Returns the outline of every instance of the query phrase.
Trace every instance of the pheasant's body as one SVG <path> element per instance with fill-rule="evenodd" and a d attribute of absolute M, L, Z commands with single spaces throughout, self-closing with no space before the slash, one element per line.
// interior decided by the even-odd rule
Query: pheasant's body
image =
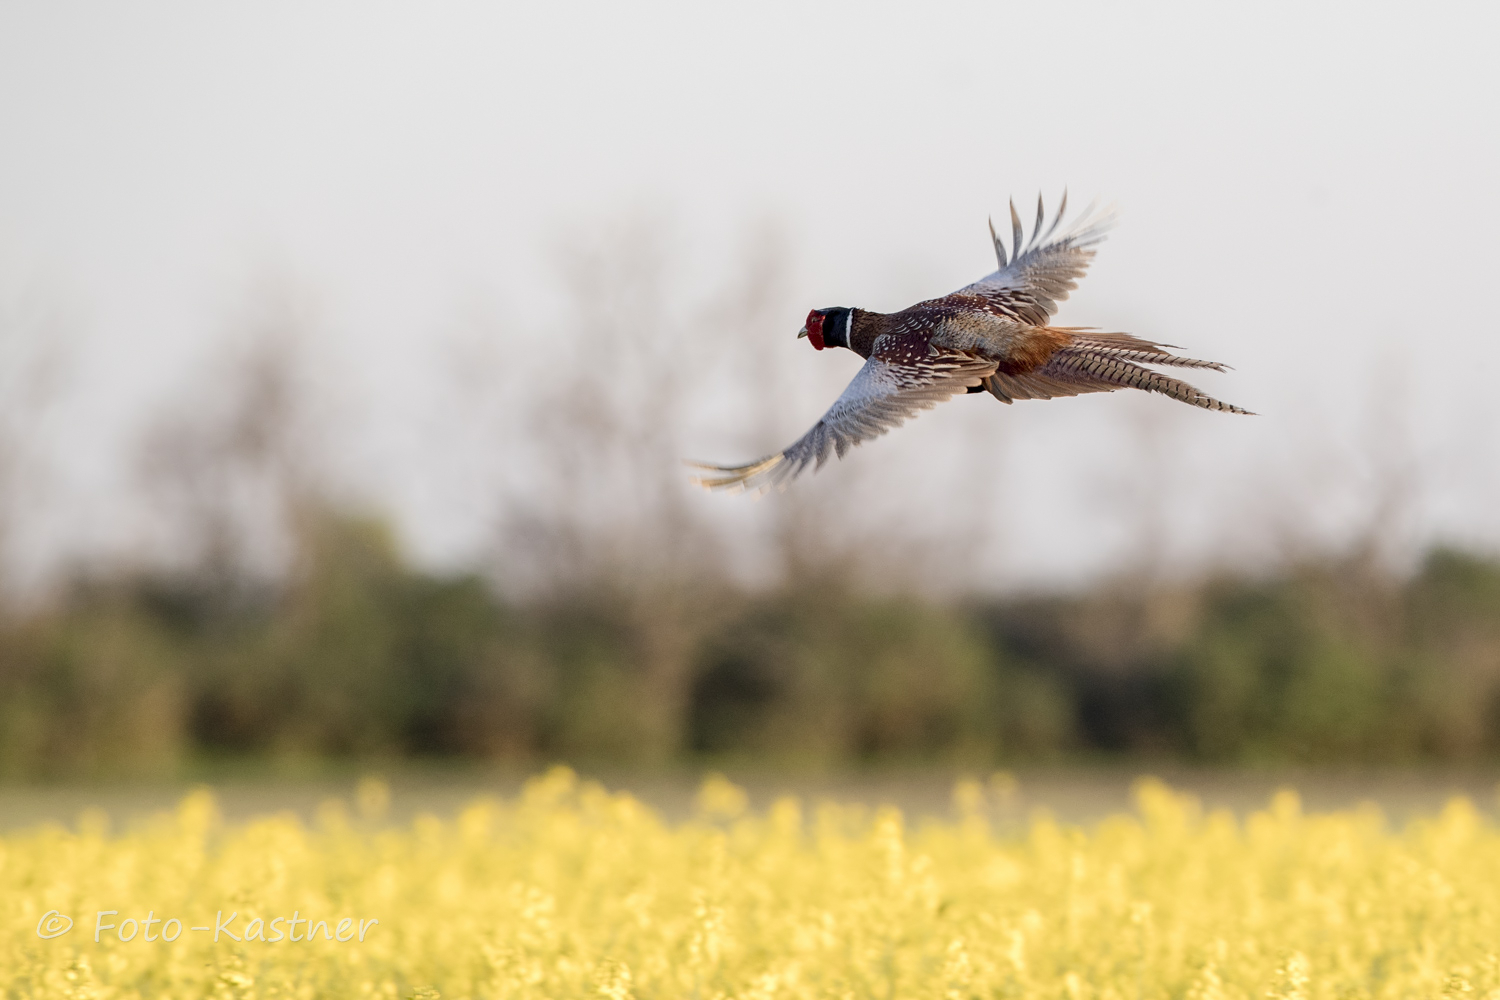
<path fill-rule="evenodd" d="M 832 451 L 842 456 L 848 447 L 886 432 L 908 417 L 955 394 L 987 391 L 1004 402 L 1133 388 L 1157 392 L 1203 408 L 1244 414 L 1249 411 L 1213 399 L 1190 385 L 1143 366 L 1157 365 L 1224 370 L 1224 365 L 1175 356 L 1158 344 L 1125 334 L 1050 325 L 1048 321 L 1082 275 L 1110 224 L 1109 217 L 1089 219 L 1053 240 L 1066 205 L 1066 198 L 1045 237 L 1041 202 L 1030 243 L 1022 249 L 1022 228 L 1012 206 L 1014 245 L 1012 260 L 991 230 L 1000 270 L 957 292 L 889 314 L 842 308 L 813 310 L 802 333 L 821 351 L 825 346 L 846 347 L 868 360 L 855 379 L 809 434 L 782 452 L 746 466 L 700 466 L 718 474 L 696 480 L 708 488 L 738 489 L 783 486 L 810 464 L 820 466 Z"/>
<path fill-rule="evenodd" d="M 1040 362 L 1067 340 L 1046 328 L 1025 325 L 991 310 L 978 297 L 955 296 L 918 304 L 896 313 L 884 314 L 854 309 L 850 349 L 868 359 L 882 337 L 916 336 L 938 349 L 982 354 L 1018 367 Z"/>

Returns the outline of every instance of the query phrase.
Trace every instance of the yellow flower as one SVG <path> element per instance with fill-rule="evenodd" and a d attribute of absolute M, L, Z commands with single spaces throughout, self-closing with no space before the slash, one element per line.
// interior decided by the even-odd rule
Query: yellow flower
<path fill-rule="evenodd" d="M 1371 810 L 1309 815 L 1289 791 L 1247 818 L 1209 812 L 1156 781 L 1137 785 L 1138 809 L 1080 829 L 1039 814 L 1021 831 L 984 819 L 998 783 L 960 785 L 955 819 L 910 825 L 897 810 L 776 801 L 764 814 L 749 809 L 744 792 L 718 776 L 704 783 L 695 819 L 672 825 L 638 801 L 555 769 L 529 783 L 517 801 L 478 801 L 452 817 L 420 816 L 403 828 L 382 827 L 390 790 L 375 778 L 361 782 L 352 807 L 330 802 L 311 827 L 283 814 L 228 826 L 207 791 L 194 791 L 172 815 L 124 832 L 90 811 L 72 833 L 56 827 L 0 836 L 0 982 L 12 997 L 313 997 L 588 998 L 973 998 L 1311 1000 L 1421 996 L 1500 998 L 1500 828 L 1462 799 L 1397 831 Z"/>

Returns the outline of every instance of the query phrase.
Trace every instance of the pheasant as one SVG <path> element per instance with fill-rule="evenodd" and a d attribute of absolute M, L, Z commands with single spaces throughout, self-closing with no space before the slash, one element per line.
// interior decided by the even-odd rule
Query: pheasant
<path fill-rule="evenodd" d="M 820 468 L 833 452 L 841 458 L 851 446 L 884 434 L 917 413 L 958 394 L 988 392 L 1004 403 L 1134 388 L 1157 393 L 1205 409 L 1242 414 L 1250 411 L 1216 400 L 1187 383 L 1152 370 L 1147 365 L 1225 371 L 1223 364 L 1174 355 L 1164 345 L 1121 333 L 1048 325 L 1058 306 L 1076 286 L 1113 223 L 1112 214 L 1088 211 L 1059 235 L 1067 201 L 1066 191 L 1049 227 L 1041 197 L 1029 242 L 1013 202 L 1010 207 L 1013 236 L 1010 255 L 990 222 L 990 234 L 999 266 L 996 272 L 953 293 L 889 314 L 842 306 L 811 310 L 799 335 L 819 351 L 832 347 L 851 350 L 867 360 L 843 393 L 810 431 L 783 451 L 747 465 L 727 466 L 690 462 L 708 473 L 693 480 L 708 489 L 729 491 L 781 489 L 808 467 Z"/>

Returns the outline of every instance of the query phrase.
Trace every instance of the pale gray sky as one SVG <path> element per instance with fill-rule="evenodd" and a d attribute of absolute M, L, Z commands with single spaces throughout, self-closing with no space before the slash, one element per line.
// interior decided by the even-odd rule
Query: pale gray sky
<path fill-rule="evenodd" d="M 1500 71 L 1492 52 L 1500 21 L 1494 4 L 759 4 L 1 3 L 0 8 L 0 302 L 25 302 L 81 336 L 77 391 L 57 432 L 71 499 L 52 507 L 51 547 L 118 547 L 132 529 L 100 506 L 144 413 L 203 358 L 270 274 L 305 290 L 339 360 L 327 377 L 351 410 L 348 471 L 394 512 L 417 553 L 450 561 L 475 548 L 488 518 L 464 459 L 434 416 L 452 338 L 483 315 L 518 354 L 536 355 L 561 306 L 553 261 L 565 236 L 639 212 L 670 220 L 676 294 L 699 303 L 727 279 L 748 229 L 774 219 L 794 261 L 783 313 L 761 331 L 800 375 L 787 426 L 810 426 L 853 367 L 790 340 L 808 307 L 839 303 L 889 310 L 964 285 L 992 266 L 983 221 L 1015 193 L 1026 216 L 1038 189 L 1117 203 L 1122 223 L 1060 321 L 1129 330 L 1235 366 L 1205 387 L 1266 415 L 1243 421 L 1119 395 L 1005 407 L 961 400 L 852 456 L 892 470 L 879 499 L 897 517 L 941 503 L 969 463 L 996 466 L 1009 534 L 981 559 L 983 580 L 1069 579 L 1115 565 L 1140 544 L 1141 524 L 1118 513 L 1126 498 L 1172 483 L 1151 543 L 1190 563 L 1263 549 L 1269 522 L 1328 541 L 1354 530 L 1369 503 L 1371 468 L 1400 450 L 1424 471 L 1410 514 L 1414 535 L 1500 545 L 1500 434 L 1493 404 L 1500 348 L 1492 287 L 1500 206 Z M 723 459 L 751 458 L 722 407 L 684 435 L 684 448 Z M 977 454 L 991 425 L 998 451 Z"/>

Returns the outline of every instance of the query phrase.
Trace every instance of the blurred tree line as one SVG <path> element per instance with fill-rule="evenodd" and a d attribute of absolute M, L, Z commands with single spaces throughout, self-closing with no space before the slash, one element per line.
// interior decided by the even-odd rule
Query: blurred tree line
<path fill-rule="evenodd" d="M 829 518 L 884 492 L 849 471 L 805 479 L 758 510 L 754 533 L 710 524 L 721 505 L 692 504 L 679 461 L 707 385 L 743 430 L 746 455 L 805 430 L 765 337 L 787 314 L 783 251 L 772 234 L 750 242 L 735 284 L 697 312 L 675 308 L 655 228 L 633 223 L 570 248 L 561 267 L 572 309 L 531 369 L 517 363 L 512 340 L 490 337 L 459 360 L 450 396 L 479 453 L 496 457 L 476 471 L 475 488 L 496 511 L 493 546 L 473 554 L 473 572 L 432 573 L 406 562 L 390 528 L 339 483 L 336 390 L 319 381 L 342 371 L 336 360 L 314 358 L 305 306 L 287 295 L 261 296 L 235 348 L 200 373 L 141 435 L 134 461 L 141 538 L 132 554 L 93 559 L 41 602 L 0 591 L 0 778 L 167 772 L 206 761 L 410 758 L 654 766 L 739 759 L 802 767 L 925 762 L 987 764 L 1134 757 L 1233 764 L 1484 760 L 1500 756 L 1500 561 L 1455 551 L 1432 551 L 1412 573 L 1387 570 L 1374 545 L 1350 559 L 1294 553 L 1276 571 L 1171 583 L 1140 559 L 1141 573 L 1064 595 L 985 598 L 923 584 L 972 561 L 997 508 L 980 471 L 964 469 L 965 490 L 942 493 L 951 531 L 933 518 Z M 12 559 L 28 485 L 37 483 L 48 357 L 0 366 L 0 563 Z M 1167 508 L 1148 490 L 1138 498 L 1144 548 Z M 1005 424 L 982 420 L 971 452 L 993 447 Z M 768 568 L 756 582 L 731 571 L 758 559 Z M 1370 539 L 1395 537 L 1389 518 L 1375 522 Z M 1144 462 L 1142 485 L 1169 481 Z"/>
<path fill-rule="evenodd" d="M 203 575 L 137 577 L 81 583 L 50 610 L 7 620 L 0 632 L 0 768 L 10 778 L 168 771 L 197 757 L 467 758 L 533 764 L 555 759 L 638 765 L 731 758 L 800 766 L 929 761 L 977 763 L 1079 760 L 1121 755 L 1220 763 L 1474 761 L 1500 754 L 1500 563 L 1449 551 L 1433 552 L 1416 576 L 1399 582 L 1351 565 L 1310 566 L 1268 579 L 1219 579 L 1192 586 L 1108 586 L 1070 596 L 942 603 L 917 598 L 864 596 L 832 580 L 811 578 L 767 593 L 698 586 L 643 593 L 598 589 L 522 602 L 504 600 L 479 576 L 434 576 L 405 567 L 380 523 L 328 514 L 309 523 L 297 569 L 282 587 L 258 587 Z"/>

